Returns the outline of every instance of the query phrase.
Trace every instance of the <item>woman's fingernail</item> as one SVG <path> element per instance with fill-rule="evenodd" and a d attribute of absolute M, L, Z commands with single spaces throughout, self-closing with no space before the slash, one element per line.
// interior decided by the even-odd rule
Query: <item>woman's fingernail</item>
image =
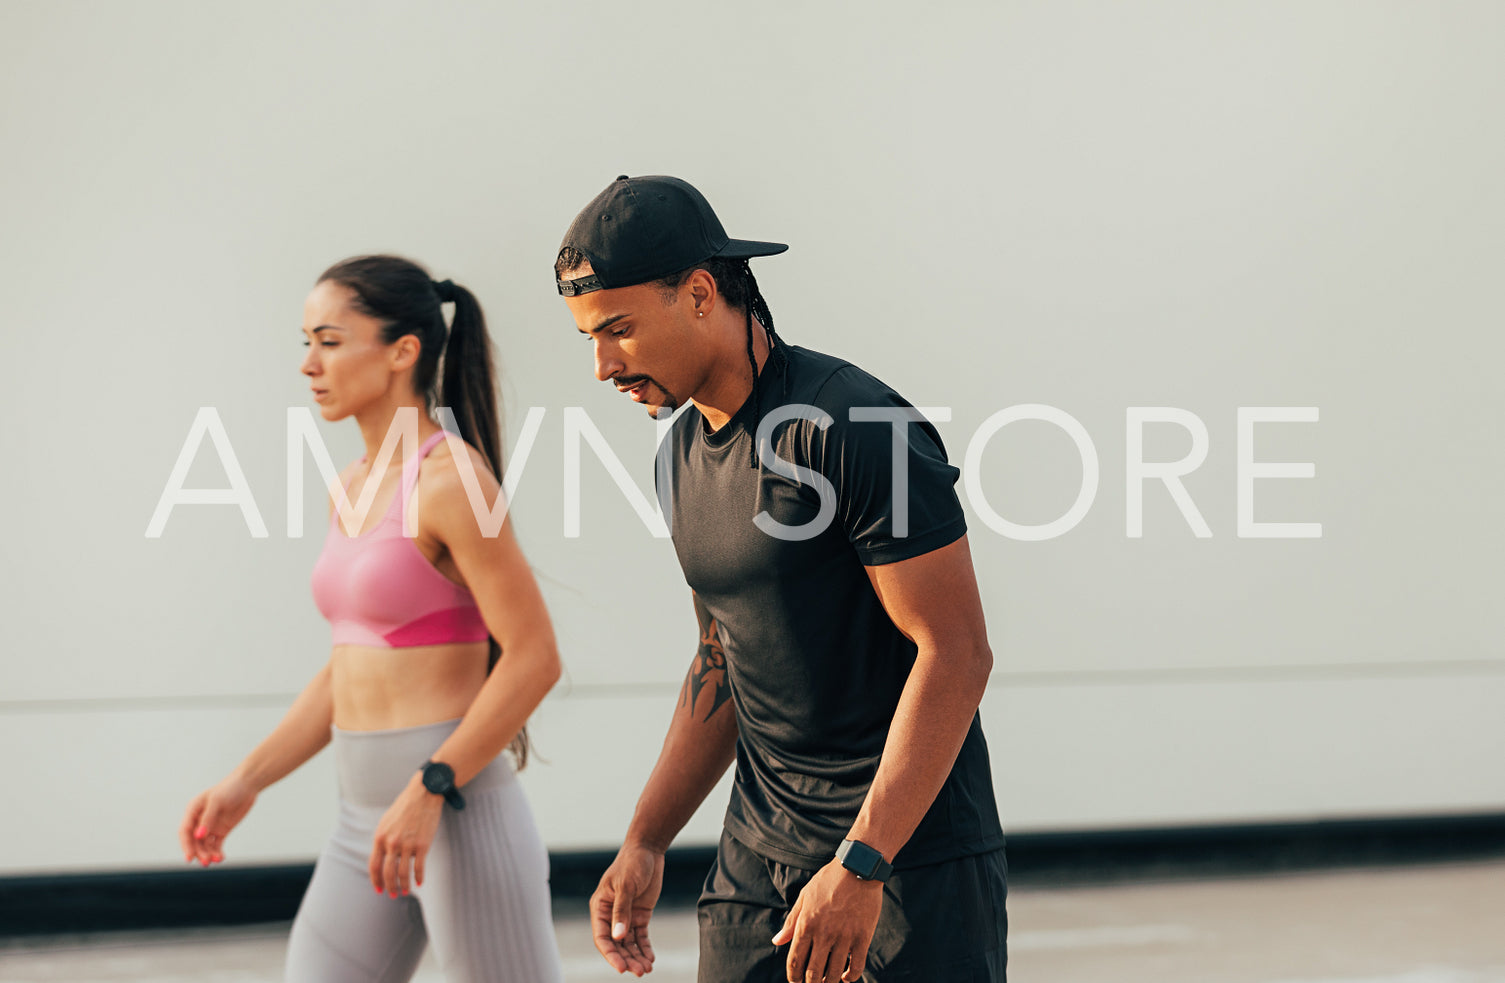
<path fill-rule="evenodd" d="M 613 938 L 621 938 L 625 937 L 626 931 L 626 923 L 618 922 L 614 924 L 612 931 Z"/>
<path fill-rule="evenodd" d="M 207 834 L 207 828 L 201 824 L 195 831 L 194 835 L 196 839 L 201 839 Z"/>

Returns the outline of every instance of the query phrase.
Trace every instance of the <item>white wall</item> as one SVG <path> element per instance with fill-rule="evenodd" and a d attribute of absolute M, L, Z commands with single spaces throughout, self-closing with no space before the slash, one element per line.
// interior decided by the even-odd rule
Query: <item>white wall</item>
<path fill-rule="evenodd" d="M 706 191 L 732 234 L 792 244 L 756 269 L 786 339 L 854 359 L 921 405 L 953 407 L 941 430 L 957 463 L 987 417 L 1016 403 L 1048 403 L 1081 421 L 1101 458 L 1101 489 L 1082 524 L 1049 542 L 1021 542 L 993 531 L 967 502 L 998 667 L 983 709 L 1006 826 L 1014 831 L 1505 809 L 1505 685 L 1498 594 L 1505 473 L 1499 450 L 1504 139 L 1496 122 L 1505 84 L 1497 49 L 1505 12 L 1496 4 L 574 4 L 570 6 L 142 3 L 9 4 L 0 9 L 0 232 L 5 546 L 0 601 L 0 745 L 9 766 L 0 825 L 0 873 L 151 868 L 181 864 L 173 834 L 184 804 L 263 736 L 327 655 L 328 635 L 307 590 L 320 535 L 286 536 L 285 413 L 308 403 L 299 365 L 301 300 L 320 269 L 354 252 L 398 250 L 479 293 L 502 357 L 511 435 L 533 405 L 546 413 L 513 513 L 556 620 L 569 675 L 534 720 L 543 763 L 526 775 L 552 849 L 614 846 L 654 756 L 695 640 L 688 595 L 668 541 L 652 538 L 599 464 L 585 460 L 581 537 L 563 536 L 563 410 L 583 406 L 645 490 L 651 488 L 652 424 L 590 376 L 590 353 L 552 287 L 551 261 L 569 218 L 617 173 L 679 173 Z M 1209 455 L 1184 482 L 1214 535 L 1197 539 L 1160 484 L 1146 485 L 1143 538 L 1125 536 L 1126 409 L 1183 407 L 1207 424 Z M 1046 423 L 1019 423 L 994 437 L 976 474 L 992 506 L 1016 522 L 1049 522 L 1073 501 L 1082 471 L 1070 441 Z M 181 506 L 155 540 L 144 532 L 199 406 L 216 407 L 271 535 L 254 540 L 234 507 Z M 333 777 L 323 757 L 267 793 L 228 848 L 235 861 L 310 860 L 332 822 Z M 1245 406 L 1318 407 L 1319 422 L 1260 425 L 1257 460 L 1315 463 L 1315 478 L 1257 482 L 1257 520 L 1322 523 L 1321 539 L 1250 539 L 1237 536 L 1237 408 Z M 1146 435 L 1146 458 L 1175 461 L 1191 447 L 1185 431 L 1157 424 Z M 350 424 L 320 426 L 341 464 L 360 452 Z M 189 485 L 224 488 L 225 472 L 206 444 Z M 725 799 L 717 792 L 685 836 L 710 843 Z M 301 493 L 315 519 L 324 501 L 311 467 Z"/>

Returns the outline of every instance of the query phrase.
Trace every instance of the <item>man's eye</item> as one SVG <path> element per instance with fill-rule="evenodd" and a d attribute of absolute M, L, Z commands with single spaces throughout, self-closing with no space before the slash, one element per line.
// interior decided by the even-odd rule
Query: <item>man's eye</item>
<path fill-rule="evenodd" d="M 629 328 L 627 326 L 619 329 L 615 329 L 610 332 L 613 337 L 622 337 L 628 332 Z"/>

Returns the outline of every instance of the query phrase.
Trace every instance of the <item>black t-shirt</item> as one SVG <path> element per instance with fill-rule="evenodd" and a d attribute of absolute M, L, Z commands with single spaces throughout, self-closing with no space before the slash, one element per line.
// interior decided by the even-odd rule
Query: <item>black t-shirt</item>
<path fill-rule="evenodd" d="M 772 860 L 811 870 L 826 865 L 851 828 L 876 772 L 889 728 L 917 650 L 887 616 L 863 568 L 922 555 L 960 539 L 967 528 L 954 487 L 959 472 L 948 463 L 939 435 L 928 422 L 904 422 L 902 466 L 907 473 L 899 496 L 895 496 L 895 425 L 852 420 L 853 407 L 915 413 L 909 403 L 873 376 L 840 359 L 787 345 L 787 367 L 771 358 L 758 378 L 756 404 L 770 443 L 755 467 L 752 397 L 714 434 L 694 406 L 678 418 L 660 449 L 658 491 L 686 580 L 716 620 L 726 659 L 739 733 L 735 784 L 725 821 L 729 833 Z M 927 864 L 995 849 L 1003 844 L 981 723 L 975 715 L 955 764 L 930 809 L 896 859 L 896 866 Z M 896 535 L 895 499 L 907 497 L 907 529 Z"/>

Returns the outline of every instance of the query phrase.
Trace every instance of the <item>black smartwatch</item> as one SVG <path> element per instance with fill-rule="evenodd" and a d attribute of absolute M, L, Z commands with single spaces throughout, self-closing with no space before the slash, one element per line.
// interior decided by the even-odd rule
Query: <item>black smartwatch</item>
<path fill-rule="evenodd" d="M 457 810 L 463 810 L 466 802 L 455 785 L 453 768 L 441 762 L 426 761 L 422 769 L 422 783 L 429 792 L 443 796 L 448 805 Z"/>
<path fill-rule="evenodd" d="M 860 841 L 846 839 L 837 850 L 835 856 L 839 863 L 852 872 L 860 879 L 886 882 L 892 872 L 892 865 L 884 860 L 880 852 Z"/>

